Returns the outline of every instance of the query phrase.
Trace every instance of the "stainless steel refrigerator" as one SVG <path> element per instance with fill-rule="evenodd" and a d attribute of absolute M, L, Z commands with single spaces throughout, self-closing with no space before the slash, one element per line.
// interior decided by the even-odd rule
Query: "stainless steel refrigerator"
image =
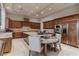
<path fill-rule="evenodd" d="M 79 21 L 70 21 L 66 23 L 63 23 L 62 26 L 62 41 L 61 39 L 62 43 L 67 44 L 72 46 L 79 47 Z"/>

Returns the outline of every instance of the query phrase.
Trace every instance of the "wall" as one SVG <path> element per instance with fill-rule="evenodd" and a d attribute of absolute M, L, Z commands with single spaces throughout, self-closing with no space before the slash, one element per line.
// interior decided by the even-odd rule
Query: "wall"
<path fill-rule="evenodd" d="M 7 14 L 6 18 L 7 17 L 8 17 L 12 19 L 13 20 L 20 21 L 24 21 L 24 17 L 25 19 L 26 17 L 19 15 L 11 14 Z M 34 18 L 29 18 L 31 22 L 35 22 L 39 23 L 39 20 Z"/>
<path fill-rule="evenodd" d="M 5 10 L 2 5 L 1 12 L 1 29 L 4 30 L 5 30 Z"/>
<path fill-rule="evenodd" d="M 39 19 L 31 18 L 30 17 L 30 21 L 33 22 L 40 23 L 40 20 Z"/>
<path fill-rule="evenodd" d="M 8 18 L 12 19 L 10 20 L 20 21 L 24 21 L 24 17 L 25 19 L 26 17 L 18 15 L 12 14 L 8 14 L 7 12 L 6 19 L 6 28 L 8 28 Z M 39 19 L 31 18 L 29 18 L 30 23 L 31 22 L 40 23 Z"/>
<path fill-rule="evenodd" d="M 11 20 L 19 21 L 23 21 L 23 19 L 24 17 L 19 15 L 11 14 L 7 14 L 6 18 L 7 17 L 12 19 Z"/>
<path fill-rule="evenodd" d="M 40 24 L 41 22 L 41 28 L 40 26 L 41 30 L 43 30 L 43 24 L 42 23 L 46 21 L 54 20 L 54 19 L 63 17 L 75 14 L 78 14 L 79 12 L 79 6 L 77 5 L 73 5 L 75 6 L 71 6 L 57 12 L 56 12 L 53 14 L 46 17 L 42 18 Z"/>
<path fill-rule="evenodd" d="M 51 15 L 41 19 L 43 22 L 46 21 L 52 20 L 58 18 L 71 15 L 76 14 L 78 14 L 79 12 L 79 6 L 77 5 L 73 5 L 75 6 L 71 6 L 69 7 L 64 9 L 54 13 L 54 14 Z"/>

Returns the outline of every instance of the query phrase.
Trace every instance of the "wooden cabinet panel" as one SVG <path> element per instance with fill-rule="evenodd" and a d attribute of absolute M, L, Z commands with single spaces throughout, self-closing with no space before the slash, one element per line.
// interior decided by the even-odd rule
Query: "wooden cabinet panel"
<path fill-rule="evenodd" d="M 29 22 L 29 18 L 24 18 L 24 21 Z"/>
<path fill-rule="evenodd" d="M 29 23 L 30 22 L 24 21 L 23 22 L 23 26 L 29 27 L 30 26 Z"/>
<path fill-rule="evenodd" d="M 23 37 L 23 33 L 21 32 L 13 32 L 13 38 L 22 38 Z"/>
<path fill-rule="evenodd" d="M 69 29 L 69 44 L 73 46 L 76 46 L 77 48 L 77 27 L 76 29 L 77 22 L 70 22 L 68 27 Z"/>
<path fill-rule="evenodd" d="M 58 24 L 67 23 L 67 22 L 76 20 L 75 17 L 76 19 L 79 15 L 72 15 L 70 16 L 63 17 L 55 19 L 54 19 L 50 21 L 43 22 L 44 26 L 44 28 L 51 28 L 52 27 L 53 29 L 54 25 Z"/>
<path fill-rule="evenodd" d="M 23 26 L 30 27 L 34 29 L 40 29 L 40 23 L 30 22 L 29 19 L 24 18 L 24 21 L 16 21 L 9 19 L 8 22 L 8 28 L 22 28 Z"/>
<path fill-rule="evenodd" d="M 29 22 L 30 24 L 29 18 L 24 18 L 24 21 L 22 22 L 23 24 L 23 26 L 29 27 Z"/>
<path fill-rule="evenodd" d="M 62 33 L 62 41 L 61 39 L 62 43 L 68 44 L 73 46 L 78 47 L 77 44 L 77 22 L 75 21 L 70 21 L 64 24 L 62 24 L 62 28 L 64 31 L 63 26 L 67 25 L 66 26 L 68 25 L 68 27 L 66 27 L 66 33 Z"/>
<path fill-rule="evenodd" d="M 50 29 L 54 28 L 54 23 L 51 21 L 47 21 L 49 22 L 44 22 L 43 24 L 45 29 Z"/>
<path fill-rule="evenodd" d="M 6 38 L 5 43 L 4 53 L 7 53 L 11 51 L 12 45 L 12 39 L 10 38 L 11 39 L 7 39 Z"/>
<path fill-rule="evenodd" d="M 67 44 L 68 44 L 68 24 L 67 23 L 63 23 L 62 26 L 62 37 L 61 42 Z"/>
<path fill-rule="evenodd" d="M 35 25 L 35 29 L 40 29 L 40 23 L 35 23 L 34 27 Z"/>
<path fill-rule="evenodd" d="M 21 28 L 22 26 L 22 22 L 20 21 L 8 20 L 8 24 L 9 28 Z"/>
<path fill-rule="evenodd" d="M 40 29 L 40 23 L 30 22 L 29 26 L 33 29 Z"/>

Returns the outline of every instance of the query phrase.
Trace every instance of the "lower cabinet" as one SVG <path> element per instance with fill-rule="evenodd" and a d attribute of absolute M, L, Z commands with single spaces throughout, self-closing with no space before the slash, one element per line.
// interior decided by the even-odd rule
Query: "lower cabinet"
<path fill-rule="evenodd" d="M 23 36 L 23 32 L 13 32 L 13 38 L 22 38 Z"/>
<path fill-rule="evenodd" d="M 12 39 L 5 39 L 5 44 L 4 49 L 4 53 L 9 53 L 11 51 L 12 45 Z"/>

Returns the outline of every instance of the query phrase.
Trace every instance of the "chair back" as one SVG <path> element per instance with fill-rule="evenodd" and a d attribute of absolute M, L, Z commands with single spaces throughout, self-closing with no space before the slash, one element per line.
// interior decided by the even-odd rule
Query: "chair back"
<path fill-rule="evenodd" d="M 59 41 L 60 44 L 61 42 L 61 34 L 56 33 L 56 37 Z"/>
<path fill-rule="evenodd" d="M 30 50 L 38 52 L 41 52 L 41 41 L 39 36 L 30 36 L 28 37 L 29 41 L 29 44 Z"/>

